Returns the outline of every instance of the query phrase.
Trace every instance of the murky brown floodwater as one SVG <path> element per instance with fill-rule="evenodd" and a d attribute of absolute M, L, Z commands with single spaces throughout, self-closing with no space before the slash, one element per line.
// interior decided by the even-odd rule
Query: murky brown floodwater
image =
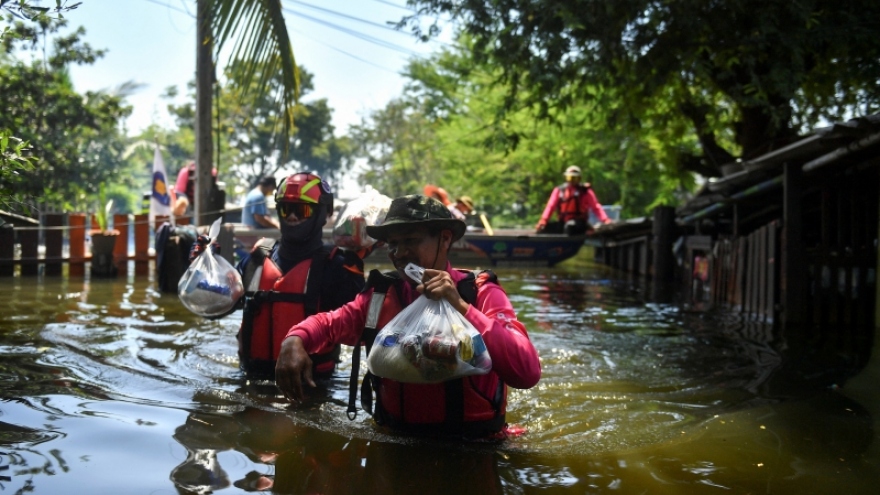
<path fill-rule="evenodd" d="M 765 326 L 678 311 L 676 306 L 646 302 L 646 290 L 623 275 L 578 257 L 554 269 L 497 270 L 542 357 L 544 376 L 536 388 L 512 393 L 508 420 L 528 429 L 524 436 L 496 445 L 444 442 L 384 435 L 361 413 L 353 423 L 346 418 L 348 363 L 344 363 L 333 381 L 304 407 L 291 409 L 276 400 L 272 385 L 243 383 L 237 368 L 235 336 L 241 313 L 211 322 L 188 313 L 174 295 L 157 293 L 154 278 L 100 280 L 53 278 L 0 279 L 0 493 L 105 494 L 236 493 L 263 489 L 281 493 L 326 494 L 454 494 L 601 493 L 874 494 L 880 481 L 880 359 L 869 360 L 875 336 L 845 328 L 827 332 L 781 332 Z"/>

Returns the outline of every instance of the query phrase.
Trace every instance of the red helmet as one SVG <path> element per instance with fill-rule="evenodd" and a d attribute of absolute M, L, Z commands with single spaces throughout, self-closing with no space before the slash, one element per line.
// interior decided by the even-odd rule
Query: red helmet
<path fill-rule="evenodd" d="M 277 189 L 275 196 L 275 200 L 276 204 L 288 202 L 318 204 L 326 206 L 328 213 L 332 211 L 334 198 L 329 185 L 318 176 L 310 173 L 298 173 L 289 176 L 283 180 Z"/>

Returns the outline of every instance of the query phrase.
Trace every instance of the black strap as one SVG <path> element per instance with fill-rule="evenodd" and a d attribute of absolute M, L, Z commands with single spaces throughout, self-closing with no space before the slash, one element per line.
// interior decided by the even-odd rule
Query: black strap
<path fill-rule="evenodd" d="M 448 429 L 452 431 L 458 430 L 464 422 L 464 380 L 460 378 L 444 382 L 445 396 L 446 413 L 444 422 Z"/>
<path fill-rule="evenodd" d="M 367 355 L 378 332 L 376 328 L 379 314 L 383 305 L 388 289 L 396 284 L 401 279 L 396 272 L 389 272 L 385 274 L 375 269 L 370 271 L 364 288 L 362 292 L 373 291 L 367 313 L 367 321 L 360 341 L 355 345 L 352 355 L 352 366 L 349 387 L 349 397 L 347 413 L 350 420 L 354 420 L 357 415 L 356 401 L 358 385 L 358 378 L 360 371 L 360 361 L 361 341 L 367 347 L 366 351 Z M 373 375 L 368 371 L 361 385 L 361 406 L 369 414 L 373 415 L 372 396 Z"/>

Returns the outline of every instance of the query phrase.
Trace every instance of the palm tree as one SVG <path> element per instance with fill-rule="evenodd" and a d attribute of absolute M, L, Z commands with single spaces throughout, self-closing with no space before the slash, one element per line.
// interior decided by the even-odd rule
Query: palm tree
<path fill-rule="evenodd" d="M 235 39 L 229 62 L 239 60 L 239 64 L 227 64 L 237 73 L 233 80 L 239 83 L 235 89 L 244 100 L 248 98 L 252 80 L 257 79 L 255 97 L 266 91 L 272 76 L 280 71 L 282 75 L 282 90 L 278 97 L 280 107 L 284 109 L 277 136 L 283 154 L 288 153 L 294 126 L 294 107 L 299 95 L 299 76 L 292 48 L 284 19 L 280 0 L 197 0 L 197 29 L 198 49 L 197 54 L 196 157 L 198 184 L 195 201 L 195 218 L 200 225 L 206 213 L 207 202 L 200 199 L 209 197 L 210 185 L 212 141 L 211 123 L 212 87 L 214 80 L 213 56 L 217 56 L 227 41 Z"/>

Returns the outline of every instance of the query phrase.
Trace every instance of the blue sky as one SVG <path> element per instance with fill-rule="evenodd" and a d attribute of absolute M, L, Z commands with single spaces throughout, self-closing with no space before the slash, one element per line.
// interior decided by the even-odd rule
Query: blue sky
<path fill-rule="evenodd" d="M 383 28 L 386 21 L 395 21 L 408 13 L 404 0 L 282 0 L 297 62 L 315 75 L 315 91 L 305 98 L 326 98 L 334 112 L 334 122 L 338 136 L 373 110 L 381 108 L 392 98 L 400 94 L 405 81 L 399 74 L 409 57 L 428 53 L 438 45 L 420 43 L 412 35 Z M 110 89 L 130 80 L 145 85 L 127 101 L 133 105 L 133 114 L 126 123 L 130 132 L 135 133 L 153 122 L 169 127 L 173 124 L 165 109 L 168 102 L 160 97 L 166 87 L 175 85 L 184 93 L 186 83 L 194 78 L 195 62 L 195 0 L 84 0 L 78 8 L 65 14 L 72 27 L 83 25 L 87 30 L 85 41 L 95 48 L 107 49 L 107 54 L 93 65 L 73 68 L 71 76 L 78 91 Z"/>

